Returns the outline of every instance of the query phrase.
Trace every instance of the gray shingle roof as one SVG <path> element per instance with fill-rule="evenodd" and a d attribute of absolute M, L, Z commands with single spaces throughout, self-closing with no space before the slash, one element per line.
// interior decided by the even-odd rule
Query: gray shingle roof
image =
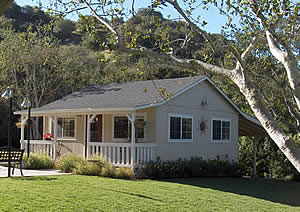
<path fill-rule="evenodd" d="M 75 109 L 86 109 L 88 108 L 93 109 L 126 108 L 142 106 L 161 102 L 165 100 L 160 93 L 161 89 L 167 94 L 175 94 L 179 92 L 183 89 L 200 80 L 203 77 L 186 77 L 182 78 L 143 81 L 139 81 L 123 83 L 116 83 L 90 86 L 86 88 L 73 93 L 51 103 L 39 108 L 33 109 L 34 112 L 45 111 Z"/>

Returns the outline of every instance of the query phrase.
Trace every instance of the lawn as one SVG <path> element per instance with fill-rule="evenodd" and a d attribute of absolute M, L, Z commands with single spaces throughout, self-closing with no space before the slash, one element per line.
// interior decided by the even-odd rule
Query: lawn
<path fill-rule="evenodd" d="M 4 178 L 0 179 L 0 211 L 241 211 L 300 211 L 300 183 L 294 182 L 284 182 L 246 179 L 232 178 L 203 178 L 181 179 L 160 181 L 148 180 L 122 180 L 98 177 L 67 175 L 63 176 Z"/>

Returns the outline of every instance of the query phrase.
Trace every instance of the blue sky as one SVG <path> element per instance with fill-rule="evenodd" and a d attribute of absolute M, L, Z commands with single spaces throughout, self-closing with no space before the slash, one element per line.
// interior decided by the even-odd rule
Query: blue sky
<path fill-rule="evenodd" d="M 211 33 L 220 33 L 221 31 L 221 26 L 225 24 L 226 20 L 223 16 L 219 15 L 218 10 L 213 7 L 209 7 L 211 8 L 208 11 L 204 10 L 197 10 L 198 14 L 202 13 L 201 14 L 202 19 L 200 20 L 204 20 L 208 23 L 205 27 L 201 28 Z M 42 2 L 44 7 L 45 7 L 50 4 L 48 0 L 44 1 L 34 0 L 15 0 L 16 3 L 21 6 L 28 5 L 35 6 L 39 6 L 38 2 Z M 169 14 L 173 20 L 179 17 L 178 13 L 172 8 L 170 6 L 160 12 L 164 13 L 163 14 L 166 18 Z M 137 0 L 136 3 L 135 8 L 145 7 L 149 6 L 148 5 L 144 3 L 149 2 L 151 1 Z M 73 14 L 66 17 L 70 19 L 76 20 L 77 16 L 76 14 Z M 83 12 L 85 14 L 89 14 L 88 10 Z"/>

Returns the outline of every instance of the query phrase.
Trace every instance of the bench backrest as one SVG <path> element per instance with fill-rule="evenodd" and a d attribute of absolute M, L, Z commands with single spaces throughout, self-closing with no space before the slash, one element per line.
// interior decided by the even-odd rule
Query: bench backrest
<path fill-rule="evenodd" d="M 19 162 L 21 161 L 23 157 L 24 149 L 20 149 L 10 148 L 11 150 L 11 162 Z M 9 148 L 7 147 L 1 147 L 0 150 L 0 162 L 8 162 L 9 158 Z"/>

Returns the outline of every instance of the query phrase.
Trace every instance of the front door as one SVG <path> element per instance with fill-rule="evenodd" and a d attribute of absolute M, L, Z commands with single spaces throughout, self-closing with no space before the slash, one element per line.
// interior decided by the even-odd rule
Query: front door
<path fill-rule="evenodd" d="M 103 116 L 102 114 L 98 114 L 95 118 L 91 124 L 91 140 L 89 141 L 94 142 L 102 142 L 103 138 L 102 140 L 103 134 L 102 130 L 103 126 Z"/>

